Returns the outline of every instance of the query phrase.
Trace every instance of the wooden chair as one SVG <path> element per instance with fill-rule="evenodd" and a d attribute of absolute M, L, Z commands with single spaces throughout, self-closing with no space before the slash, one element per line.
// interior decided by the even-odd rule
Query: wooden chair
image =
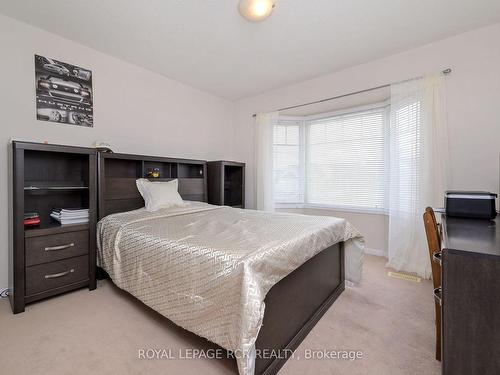
<path fill-rule="evenodd" d="M 439 260 L 433 256 L 441 251 L 441 243 L 439 230 L 439 226 L 436 220 L 434 212 L 431 207 L 427 207 L 423 217 L 427 239 L 432 270 L 432 278 L 435 291 L 436 290 L 441 287 L 441 265 Z M 436 359 L 441 362 L 441 307 L 440 300 L 435 299 L 435 312 L 436 334 Z"/>

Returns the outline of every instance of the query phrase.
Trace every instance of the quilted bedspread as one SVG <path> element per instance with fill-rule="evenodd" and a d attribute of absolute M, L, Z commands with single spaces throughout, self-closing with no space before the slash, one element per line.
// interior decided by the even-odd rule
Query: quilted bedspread
<path fill-rule="evenodd" d="M 237 358 L 239 371 L 242 375 L 254 374 L 254 345 L 262 323 L 265 308 L 264 299 L 271 287 L 320 251 L 338 242 L 345 241 L 346 279 L 356 282 L 360 280 L 363 249 L 363 240 L 357 230 L 344 219 L 281 213 L 273 213 L 208 205 L 204 203 L 190 202 L 184 207 L 166 209 L 151 213 L 143 209 L 110 215 L 100 221 L 98 225 L 98 261 L 100 266 L 108 272 L 114 283 L 178 325 L 227 349 L 244 354 Z"/>

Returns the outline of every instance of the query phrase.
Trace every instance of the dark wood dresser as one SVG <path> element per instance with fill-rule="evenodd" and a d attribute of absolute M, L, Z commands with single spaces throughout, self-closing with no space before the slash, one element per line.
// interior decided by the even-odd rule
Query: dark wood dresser
<path fill-rule="evenodd" d="M 208 191 L 208 203 L 216 205 L 224 205 L 239 208 L 244 208 L 245 200 L 245 164 L 243 163 L 228 161 L 212 161 L 207 163 Z"/>
<path fill-rule="evenodd" d="M 11 180 L 9 193 L 11 236 L 9 243 L 9 295 L 13 312 L 18 313 L 25 311 L 25 304 L 78 288 L 88 286 L 91 291 L 96 287 L 95 270 L 96 184 L 96 154 L 95 149 L 23 142 L 12 142 L 10 173 Z M 49 216 L 54 208 L 77 208 L 89 208 L 89 223 L 63 226 Z M 40 225 L 30 228 L 24 226 L 24 216 L 25 212 L 38 212 L 41 221 Z"/>
<path fill-rule="evenodd" d="M 500 220 L 498 216 L 495 221 L 473 219 L 453 218 L 442 215 L 443 250 L 442 250 L 442 371 L 443 375 L 500 375 Z"/>

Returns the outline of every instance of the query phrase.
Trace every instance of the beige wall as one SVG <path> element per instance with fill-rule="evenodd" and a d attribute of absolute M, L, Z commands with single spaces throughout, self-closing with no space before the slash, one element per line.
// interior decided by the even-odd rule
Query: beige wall
<path fill-rule="evenodd" d="M 453 69 L 453 73 L 447 78 L 447 95 L 451 180 L 450 188 L 461 189 L 499 191 L 500 116 L 498 112 L 500 101 L 500 23 L 463 34 L 402 53 L 317 78 L 236 102 L 235 141 L 236 158 L 248 164 L 247 181 L 247 207 L 254 207 L 253 152 L 253 113 L 270 111 L 297 104 L 309 102 L 402 80 L 441 70 L 448 67 Z M 350 214 L 353 224 L 366 234 L 368 248 L 387 250 L 386 234 L 387 230 L 387 220 L 385 216 Z M 316 210 L 307 213 L 318 213 Z M 331 212 L 333 216 L 339 212 Z"/>
<path fill-rule="evenodd" d="M 8 253 L 7 248 L 7 199 L 7 145 L 10 139 L 41 141 L 47 140 L 51 143 L 90 146 L 96 139 L 109 142 L 120 152 L 207 159 L 231 158 L 233 103 L 205 93 L 159 75 L 6 17 L 0 15 L 0 70 L 2 74 L 0 96 L 0 274 L 0 288 L 7 286 Z M 34 53 L 54 58 L 93 70 L 95 128 L 78 127 L 36 120 L 35 110 Z"/>

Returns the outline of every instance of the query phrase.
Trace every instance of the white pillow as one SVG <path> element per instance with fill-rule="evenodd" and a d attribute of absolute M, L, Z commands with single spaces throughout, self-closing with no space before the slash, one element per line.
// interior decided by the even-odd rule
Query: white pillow
<path fill-rule="evenodd" d="M 145 202 L 145 206 L 146 210 L 151 212 L 156 211 L 162 208 L 166 208 L 184 206 L 184 202 L 178 192 L 178 179 L 166 182 L 152 182 L 146 179 L 138 179 L 136 182 L 137 187 Z"/>

